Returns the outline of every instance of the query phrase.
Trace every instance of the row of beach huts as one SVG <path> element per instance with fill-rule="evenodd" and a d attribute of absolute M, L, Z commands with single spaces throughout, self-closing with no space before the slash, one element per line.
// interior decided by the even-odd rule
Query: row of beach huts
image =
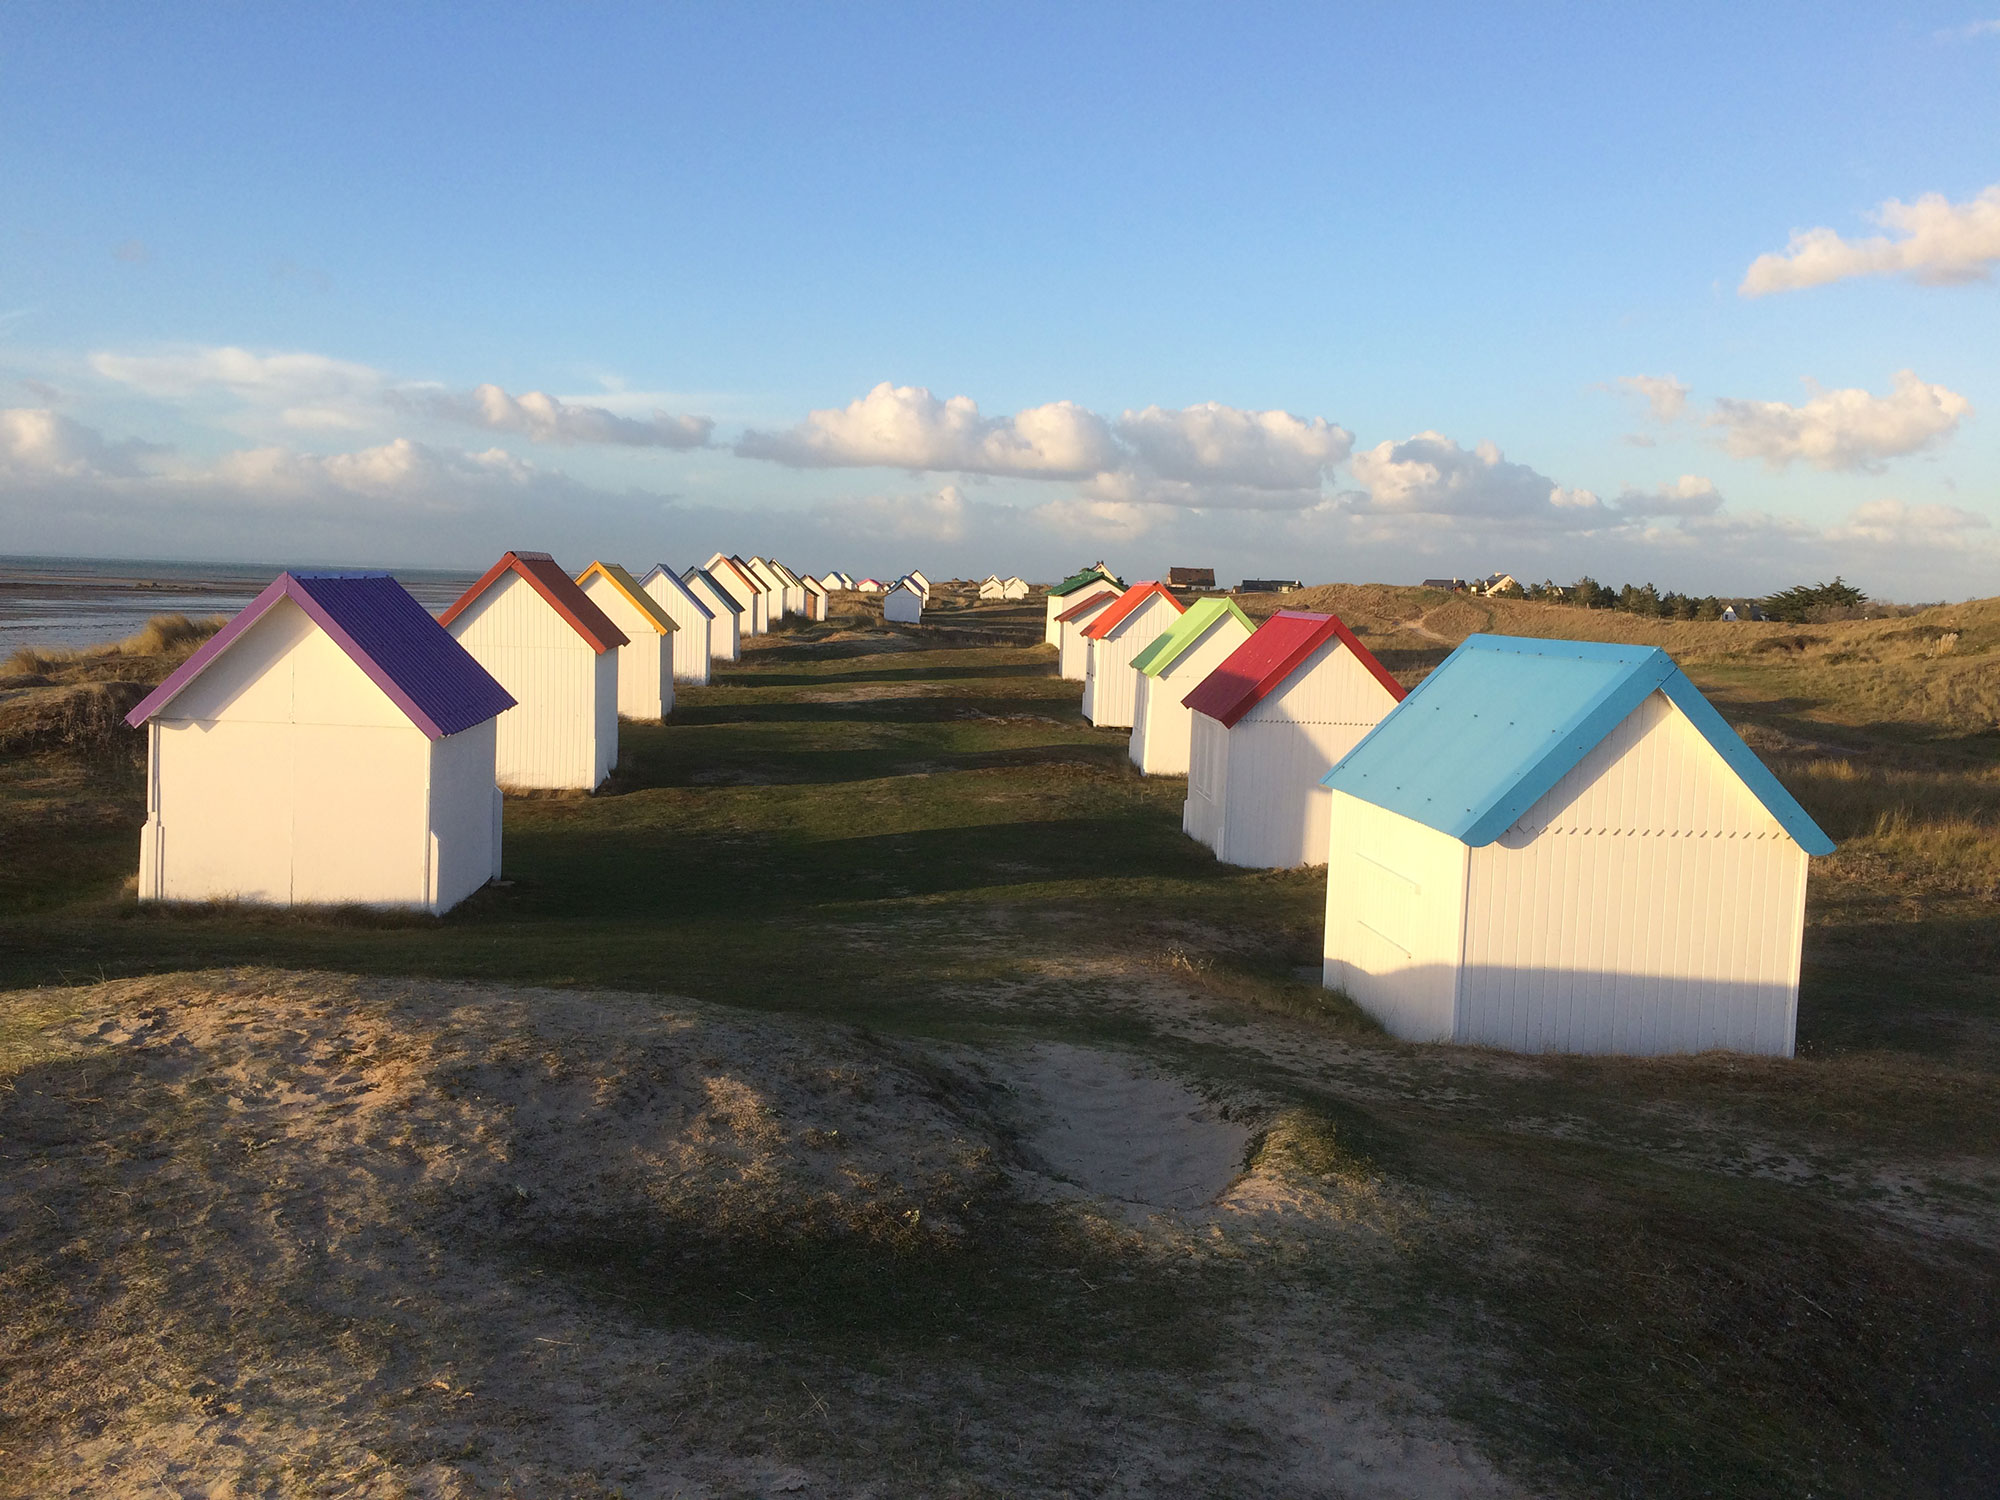
<path fill-rule="evenodd" d="M 1047 630 L 1062 676 L 1083 682 L 1083 714 L 1099 727 L 1130 730 L 1130 757 L 1143 773 L 1187 776 L 1183 830 L 1231 865 L 1327 868 L 1322 983 L 1345 992 L 1396 1035 L 1538 1051 L 1655 1054 L 1721 1049 L 1788 1056 L 1793 1052 L 1808 858 L 1833 852 L 1832 842 L 1663 651 L 1643 647 L 1475 634 L 1408 692 L 1336 615 L 1284 610 L 1255 625 L 1232 600 L 1205 596 L 1188 605 L 1156 581 L 1128 586 L 1100 567 L 1065 579 L 1048 593 Z"/>
<path fill-rule="evenodd" d="M 1285 610 L 1257 625 L 1228 597 L 1184 601 L 1162 582 L 1127 585 L 1100 564 L 1048 590 L 1045 634 L 1092 724 L 1129 733 L 1130 758 L 1143 774 L 1187 777 L 1183 830 L 1234 866 L 1327 868 L 1323 975 L 1399 1035 L 1534 1050 L 1663 1054 L 1718 1048 L 1789 1056 L 1793 1046 L 1807 862 L 1833 845 L 1666 655 L 1652 648 L 1474 635 L 1409 692 L 1335 615 Z M 716 553 L 701 567 L 633 573 L 601 561 L 572 576 L 545 553 L 509 552 L 436 620 L 388 574 L 284 573 L 131 712 L 148 734 L 147 806 L 141 841 L 140 899 L 394 904 L 442 913 L 501 872 L 501 789 L 595 789 L 617 762 L 618 718 L 657 720 L 672 712 L 674 681 L 696 683 L 790 613 L 823 621 L 830 593 L 865 581 Z M 884 618 L 901 596 L 915 621 L 932 585 L 915 571 L 884 590 Z"/>

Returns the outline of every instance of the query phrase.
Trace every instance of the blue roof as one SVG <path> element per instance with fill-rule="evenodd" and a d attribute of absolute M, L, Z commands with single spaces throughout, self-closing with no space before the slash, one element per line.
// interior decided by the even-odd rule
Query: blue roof
<path fill-rule="evenodd" d="M 388 573 L 284 573 L 174 672 L 127 717 L 135 726 L 151 718 L 280 600 L 290 598 L 320 626 L 428 737 L 437 738 L 471 728 L 515 706 L 516 700 Z"/>
<path fill-rule="evenodd" d="M 1810 855 L 1829 854 L 1835 846 L 1663 650 L 1637 646 L 1473 634 L 1322 778 L 1322 784 L 1412 819 L 1474 847 L 1491 844 L 1656 690 L 1674 703 L 1790 836 Z"/>

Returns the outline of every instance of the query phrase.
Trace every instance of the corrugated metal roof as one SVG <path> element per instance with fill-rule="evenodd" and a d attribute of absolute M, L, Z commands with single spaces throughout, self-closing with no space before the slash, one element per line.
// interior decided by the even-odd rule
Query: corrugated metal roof
<path fill-rule="evenodd" d="M 1064 597 L 1095 584 L 1107 583 L 1116 588 L 1123 588 L 1123 582 L 1105 570 L 1091 569 L 1072 575 L 1049 589 L 1049 597 Z"/>
<path fill-rule="evenodd" d="M 1230 727 L 1295 671 L 1317 648 L 1336 637 L 1398 701 L 1406 691 L 1335 615 L 1282 610 L 1270 618 L 1183 699 L 1184 705 Z"/>
<path fill-rule="evenodd" d="M 1114 628 L 1152 597 L 1163 597 L 1180 613 L 1187 608 L 1162 584 L 1156 581 L 1149 581 L 1131 586 L 1106 610 L 1085 628 L 1084 634 L 1093 639 L 1102 639 Z"/>
<path fill-rule="evenodd" d="M 600 654 L 630 643 L 628 638 L 555 562 L 547 552 L 509 551 L 438 618 L 441 624 L 448 625 L 510 571 L 522 577 Z"/>
<path fill-rule="evenodd" d="M 678 594 L 704 619 L 712 620 L 715 616 L 708 604 L 698 597 L 688 583 L 665 564 L 657 564 L 641 581 L 641 586 L 649 590 L 656 579 Z"/>
<path fill-rule="evenodd" d="M 136 727 L 154 716 L 278 602 L 289 597 L 386 693 L 422 732 L 434 739 L 470 728 L 516 705 L 516 700 L 388 573 L 286 573 L 282 574 L 133 709 L 126 722 Z"/>
<path fill-rule="evenodd" d="M 1472 635 L 1323 778 L 1323 784 L 1405 816 L 1478 848 L 1499 837 L 1655 690 L 1674 703 L 1792 838 L 1810 854 L 1829 854 L 1835 846 L 1663 650 L 1638 646 Z"/>
<path fill-rule="evenodd" d="M 1073 622 L 1115 601 L 1118 595 L 1108 590 L 1104 590 L 1087 598 L 1065 610 L 1056 617 L 1059 623 Z"/>
<path fill-rule="evenodd" d="M 1211 597 L 1198 600 L 1164 633 L 1134 657 L 1133 666 L 1145 675 L 1156 677 L 1178 660 L 1214 625 L 1226 615 L 1233 615 L 1248 632 L 1254 632 L 1255 625 L 1233 599 Z"/>
<path fill-rule="evenodd" d="M 682 581 L 692 587 L 698 583 L 705 589 L 711 592 L 713 602 L 737 616 L 744 613 L 745 606 L 706 568 L 691 567 L 682 577 Z"/>
<path fill-rule="evenodd" d="M 636 579 L 622 565 L 605 563 L 600 560 L 594 562 L 575 579 L 580 589 L 586 579 L 595 574 L 603 577 L 617 588 L 652 623 L 656 633 L 665 634 L 678 629 L 677 625 L 658 602 L 650 597 Z"/>

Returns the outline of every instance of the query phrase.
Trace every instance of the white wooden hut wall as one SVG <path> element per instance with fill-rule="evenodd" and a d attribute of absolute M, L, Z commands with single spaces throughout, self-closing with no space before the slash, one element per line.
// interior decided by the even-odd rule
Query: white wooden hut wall
<path fill-rule="evenodd" d="M 712 617 L 709 623 L 709 653 L 711 661 L 736 661 L 740 654 L 740 617 L 736 609 L 729 607 L 735 600 L 721 586 L 699 576 L 682 580 L 688 589 L 710 610 Z"/>
<path fill-rule="evenodd" d="M 498 718 L 496 776 L 503 787 L 594 790 L 609 773 L 617 757 L 617 652 L 598 653 L 520 574 L 506 573 L 447 628 L 518 702 Z"/>
<path fill-rule="evenodd" d="M 1142 773 L 1150 775 L 1185 775 L 1189 773 L 1193 721 L 1197 716 L 1181 701 L 1248 637 L 1250 631 L 1235 616 L 1224 613 L 1178 658 L 1155 677 L 1134 672 L 1134 724 L 1129 754 Z"/>
<path fill-rule="evenodd" d="M 1059 597 L 1052 594 L 1046 599 L 1045 634 L 1045 644 L 1061 646 L 1062 631 L 1058 616 L 1081 599 L 1075 594 Z"/>
<path fill-rule="evenodd" d="M 888 621 L 907 623 L 920 623 L 923 600 L 921 594 L 912 586 L 900 585 L 883 596 L 883 618 Z"/>
<path fill-rule="evenodd" d="M 1537 1050 L 1654 1055 L 1718 1048 L 1777 1055 L 1792 1054 L 1808 857 L 1670 700 L 1655 692 L 1492 845 L 1471 849 L 1418 823 L 1338 794 L 1342 862 L 1329 867 L 1327 980 L 1348 989 L 1397 1035 Z"/>
<path fill-rule="evenodd" d="M 643 590 L 675 621 L 677 628 L 670 637 L 671 670 L 675 680 L 693 685 L 705 685 L 709 679 L 714 627 L 711 611 L 701 605 L 691 589 L 668 570 L 661 568 L 649 573 L 642 583 Z"/>
<path fill-rule="evenodd" d="M 738 622 L 739 634 L 752 636 L 767 633 L 769 626 L 767 598 L 761 589 L 752 585 L 722 554 L 716 554 L 706 565 L 707 570 L 743 609 Z"/>
<path fill-rule="evenodd" d="M 671 712 L 673 704 L 672 640 L 679 631 L 662 633 L 649 615 L 632 603 L 614 581 L 594 572 L 580 583 L 583 592 L 626 634 L 629 643 L 613 652 L 617 659 L 617 711 L 620 716 L 635 720 L 658 721 Z"/>
<path fill-rule="evenodd" d="M 1228 729 L 1198 713 L 1192 741 L 1209 729 L 1227 737 L 1220 754 L 1228 763 L 1220 788 L 1203 788 L 1220 815 L 1213 848 L 1223 862 L 1257 868 L 1286 868 L 1326 862 L 1328 795 L 1318 780 L 1396 705 L 1386 688 L 1334 636 L 1312 651 L 1307 660 Z M 1191 765 L 1190 799 L 1202 767 Z"/>
<path fill-rule="evenodd" d="M 1132 729 L 1134 722 L 1136 682 L 1140 675 L 1131 665 L 1133 658 L 1173 625 L 1182 612 L 1166 599 L 1153 594 L 1102 638 L 1088 641 L 1083 713 L 1096 727 Z"/>
<path fill-rule="evenodd" d="M 147 819 L 142 832 L 139 893 L 142 899 L 365 903 L 444 910 L 498 872 L 497 792 L 493 778 L 495 720 L 432 742 L 375 682 L 290 599 L 279 601 L 148 723 Z"/>
<path fill-rule="evenodd" d="M 1090 642 L 1082 631 L 1112 602 L 1108 599 L 1104 605 L 1075 620 L 1060 622 L 1058 678 L 1081 682 L 1087 678 Z M 1084 600 L 1073 597 L 1065 608 L 1074 607 Z"/>

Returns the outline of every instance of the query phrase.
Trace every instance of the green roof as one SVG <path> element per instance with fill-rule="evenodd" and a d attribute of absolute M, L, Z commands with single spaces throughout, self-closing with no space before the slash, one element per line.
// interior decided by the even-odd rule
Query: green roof
<path fill-rule="evenodd" d="M 1063 597 L 1094 584 L 1108 583 L 1122 589 L 1125 584 L 1106 569 L 1098 568 L 1084 571 L 1070 576 L 1049 590 L 1049 597 Z"/>
<path fill-rule="evenodd" d="M 1246 633 L 1254 631 L 1255 625 L 1233 599 L 1206 596 L 1193 603 L 1168 629 L 1133 658 L 1132 665 L 1145 675 L 1156 677 L 1188 651 L 1198 639 L 1226 615 L 1232 615 L 1244 626 Z"/>

